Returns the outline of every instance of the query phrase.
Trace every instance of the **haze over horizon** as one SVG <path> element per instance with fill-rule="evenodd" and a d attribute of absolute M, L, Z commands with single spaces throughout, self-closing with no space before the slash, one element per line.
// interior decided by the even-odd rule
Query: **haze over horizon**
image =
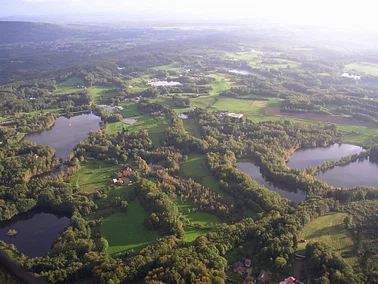
<path fill-rule="evenodd" d="M 276 0 L 258 1 L 236 0 L 229 2 L 211 0 L 205 1 L 200 0 L 184 1 L 164 0 L 160 1 L 148 0 L 141 0 L 137 2 L 115 0 L 0 0 L 1 9 L 0 17 L 27 16 L 61 20 L 67 16 L 67 22 L 71 19 L 78 21 L 109 21 L 109 19 L 118 20 L 139 20 L 143 21 L 150 20 L 207 20 L 211 21 L 218 20 L 246 20 L 261 19 L 283 24 L 289 24 L 310 25 L 342 29 L 367 30 L 377 29 L 378 23 L 374 16 L 375 10 L 371 0 L 362 0 L 357 3 L 350 0 L 343 1 L 339 0 L 333 1 L 320 0 L 311 2 L 296 0 L 280 1 Z M 86 14 L 86 17 L 79 17 Z"/>

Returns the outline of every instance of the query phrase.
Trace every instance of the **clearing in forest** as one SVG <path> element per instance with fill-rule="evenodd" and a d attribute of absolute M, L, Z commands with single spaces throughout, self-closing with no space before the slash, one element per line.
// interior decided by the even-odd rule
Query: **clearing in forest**
<path fill-rule="evenodd" d="M 343 257 L 345 261 L 352 265 L 356 263 L 357 259 L 356 255 L 353 251 L 353 241 L 350 235 L 345 228 L 344 221 L 345 217 L 349 214 L 343 213 L 331 213 L 324 216 L 317 218 L 306 225 L 300 233 L 299 232 L 298 239 L 299 243 L 298 248 L 303 250 L 308 242 L 316 241 L 320 241 L 325 243 L 331 247 L 334 251 L 338 253 Z M 306 243 L 301 243 L 300 240 L 306 240 Z"/>
<path fill-rule="evenodd" d="M 108 253 L 111 255 L 133 249 L 134 251 L 139 252 L 140 250 L 154 242 L 161 237 L 158 232 L 147 229 L 144 224 L 144 220 L 147 218 L 148 214 L 144 209 L 138 200 L 133 200 L 128 205 L 127 212 L 117 213 L 110 216 L 104 220 L 101 226 L 101 234 L 109 243 Z"/>

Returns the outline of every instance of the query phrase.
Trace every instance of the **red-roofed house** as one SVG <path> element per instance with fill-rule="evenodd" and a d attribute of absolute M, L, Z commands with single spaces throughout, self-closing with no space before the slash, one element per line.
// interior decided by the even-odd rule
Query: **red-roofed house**
<path fill-rule="evenodd" d="M 133 183 L 132 182 L 129 178 L 123 178 L 122 181 L 123 179 L 123 184 L 129 185 Z"/>
<path fill-rule="evenodd" d="M 234 272 L 244 272 L 245 270 L 245 269 L 242 263 L 240 262 L 235 263 L 232 267 L 233 271 Z"/>
<path fill-rule="evenodd" d="M 295 284 L 296 282 L 295 278 L 293 277 L 289 277 L 291 278 L 288 278 L 285 280 L 279 283 L 282 284 Z"/>
<path fill-rule="evenodd" d="M 127 169 L 122 171 L 122 175 L 126 177 L 128 176 L 132 176 L 133 175 L 133 171 L 129 166 Z"/>

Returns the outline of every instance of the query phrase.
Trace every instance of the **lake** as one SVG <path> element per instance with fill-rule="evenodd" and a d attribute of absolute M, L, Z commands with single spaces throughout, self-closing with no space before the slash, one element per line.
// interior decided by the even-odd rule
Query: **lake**
<path fill-rule="evenodd" d="M 47 254 L 51 247 L 55 238 L 70 224 L 70 219 L 64 216 L 60 216 L 50 213 L 38 212 L 34 210 L 29 212 L 18 215 L 10 220 L 6 221 L 0 223 L 0 240 L 1 240 L 9 244 L 14 244 L 18 250 L 26 255 L 26 256 L 31 257 L 43 256 Z M 10 229 L 14 229 L 17 231 L 17 235 L 10 237 L 7 234 Z"/>
<path fill-rule="evenodd" d="M 283 187 L 279 187 L 275 185 L 264 177 L 260 171 L 260 168 L 251 162 L 238 162 L 237 164 L 237 168 L 241 171 L 247 174 L 253 179 L 260 184 L 273 191 L 278 193 L 282 196 L 280 197 L 286 198 L 295 202 L 298 203 L 305 200 L 306 198 L 306 192 L 300 190 L 294 189 L 292 190 L 286 189 Z"/>
<path fill-rule="evenodd" d="M 91 113 L 89 114 L 83 114 L 69 118 L 63 117 L 57 118 L 55 124 L 51 129 L 36 133 L 29 134 L 25 136 L 25 140 L 44 145 L 50 146 L 56 150 L 55 156 L 66 160 L 68 156 L 78 143 L 86 138 L 91 130 L 96 131 L 101 129 L 99 125 L 101 118 Z"/>
<path fill-rule="evenodd" d="M 183 85 L 179 82 L 173 81 L 155 81 L 153 82 L 149 82 L 148 85 L 156 87 L 161 86 L 172 86 Z"/>
<path fill-rule="evenodd" d="M 290 156 L 290 160 L 286 163 L 289 168 L 304 169 L 310 167 L 315 167 L 332 160 L 338 161 L 343 157 L 359 153 L 364 150 L 363 148 L 358 146 L 347 144 L 335 144 L 328 147 L 320 147 L 312 148 L 300 149 L 296 151 Z"/>
<path fill-rule="evenodd" d="M 349 188 L 357 186 L 369 186 L 378 187 L 378 164 L 372 162 L 368 159 L 364 159 L 362 160 L 358 160 L 345 166 L 341 166 L 330 169 L 324 172 L 321 172 L 316 176 L 320 179 L 326 182 L 331 186 Z"/>

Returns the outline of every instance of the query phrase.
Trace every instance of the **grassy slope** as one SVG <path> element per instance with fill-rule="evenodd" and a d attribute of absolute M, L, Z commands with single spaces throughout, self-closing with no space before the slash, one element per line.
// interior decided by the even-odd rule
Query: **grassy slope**
<path fill-rule="evenodd" d="M 353 248 L 353 241 L 346 230 L 343 221 L 347 215 L 346 213 L 334 213 L 324 216 L 320 217 L 307 224 L 299 235 L 297 240 L 304 239 L 308 242 L 311 241 L 321 241 L 332 247 L 334 251 L 342 255 L 342 257 L 344 253 L 349 253 Z M 357 262 L 357 256 L 353 256 L 351 257 L 347 257 L 343 258 L 349 263 L 353 265 L 353 264 Z M 299 244 L 298 247 L 302 249 L 307 245 L 305 244 Z"/>
<path fill-rule="evenodd" d="M 260 115 L 264 114 L 264 110 L 267 105 L 268 101 L 249 100 L 232 98 L 222 97 L 220 97 L 218 101 L 214 104 L 213 109 L 214 110 L 226 110 L 230 112 L 241 113 L 245 115 Z"/>
<path fill-rule="evenodd" d="M 83 164 L 80 169 L 79 172 L 74 175 L 71 180 L 71 184 L 80 187 L 81 191 L 88 193 L 92 193 L 105 185 L 110 182 L 115 175 L 122 167 L 118 165 L 110 165 L 94 161 L 90 161 L 86 164 Z"/>
<path fill-rule="evenodd" d="M 106 99 L 111 98 L 116 96 L 118 94 L 114 91 L 109 92 L 105 92 L 112 88 L 110 85 L 109 87 L 103 86 L 92 86 L 94 87 L 87 89 L 89 90 L 89 94 L 91 95 L 95 104 L 102 104 L 103 100 Z"/>
<path fill-rule="evenodd" d="M 193 119 L 184 119 L 183 122 L 184 127 L 186 131 L 195 137 L 200 138 L 201 138 L 201 133 L 199 128 L 195 120 Z"/>
<path fill-rule="evenodd" d="M 139 201 L 135 200 L 130 202 L 128 206 L 127 212 L 114 214 L 104 220 L 101 226 L 101 235 L 106 238 L 109 244 L 108 253 L 111 255 L 132 249 L 135 251 L 139 251 L 155 241 L 156 239 L 161 237 L 157 232 L 149 230 L 144 226 L 144 221 L 148 214 L 141 205 Z"/>
<path fill-rule="evenodd" d="M 205 157 L 204 155 L 194 154 L 188 155 L 188 160 L 181 165 L 181 174 L 185 177 L 191 178 L 219 194 L 225 196 L 225 193 L 220 190 L 219 185 L 210 172 L 204 165 L 204 161 Z"/>

